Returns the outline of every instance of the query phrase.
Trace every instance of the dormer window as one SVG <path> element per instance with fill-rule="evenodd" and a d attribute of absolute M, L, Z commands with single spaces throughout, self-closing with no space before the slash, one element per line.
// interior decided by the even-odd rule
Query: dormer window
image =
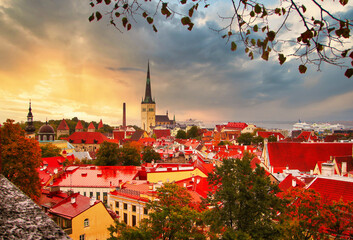
<path fill-rule="evenodd" d="M 89 220 L 87 217 L 84 221 L 84 227 L 89 227 Z"/>

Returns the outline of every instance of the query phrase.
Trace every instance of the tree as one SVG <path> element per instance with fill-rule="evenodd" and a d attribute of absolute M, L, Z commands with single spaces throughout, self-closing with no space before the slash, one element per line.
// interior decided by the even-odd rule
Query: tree
<path fill-rule="evenodd" d="M 212 207 L 208 215 L 213 217 L 207 220 L 213 231 L 220 231 L 224 225 L 226 235 L 233 236 L 239 235 L 245 237 L 250 237 L 254 239 L 275 239 L 281 236 L 279 225 L 273 221 L 278 218 L 277 215 L 284 207 L 283 201 L 274 195 L 280 191 L 277 185 L 271 183 L 270 179 L 265 174 L 265 170 L 259 166 L 253 171 L 250 165 L 250 160 L 252 157 L 249 153 L 245 153 L 243 159 L 224 159 L 222 165 L 216 167 L 213 173 L 209 174 L 208 179 L 212 189 L 208 197 L 208 202 Z"/>
<path fill-rule="evenodd" d="M 178 130 L 177 135 L 176 133 L 176 138 L 179 139 L 187 139 L 187 136 L 185 131 L 183 130 Z"/>
<path fill-rule="evenodd" d="M 19 124 L 13 124 L 14 121 L 8 119 L 0 129 L 1 143 L 1 173 L 32 199 L 38 203 L 40 196 L 40 180 L 39 175 L 36 169 L 40 167 L 41 159 L 41 150 L 37 141 L 33 139 L 29 139 L 25 138 L 24 133 Z"/>
<path fill-rule="evenodd" d="M 268 142 L 277 142 L 277 137 L 273 135 L 272 135 L 268 137 Z"/>
<path fill-rule="evenodd" d="M 100 147 L 97 153 L 95 164 L 97 165 L 106 166 L 114 166 L 118 164 L 118 160 L 120 152 L 119 149 L 119 145 L 115 143 L 107 142 L 106 141 L 101 144 L 100 143 Z"/>
<path fill-rule="evenodd" d="M 252 143 L 256 145 L 258 145 L 263 144 L 264 140 L 265 139 L 261 136 L 254 136 L 252 140 Z"/>
<path fill-rule="evenodd" d="M 126 166 L 132 166 L 130 165 L 137 166 L 141 165 L 141 160 L 140 151 L 139 151 L 133 146 L 129 144 L 125 144 L 122 148 L 119 148 L 117 160 L 119 164 Z"/>
<path fill-rule="evenodd" d="M 146 146 L 145 148 L 144 146 L 143 155 L 143 159 L 142 157 L 143 162 L 147 163 L 151 163 L 153 159 L 154 160 L 159 160 L 161 159 L 160 154 L 155 151 L 152 147 L 148 146 Z"/>
<path fill-rule="evenodd" d="M 243 133 L 237 138 L 237 142 L 240 144 L 247 145 L 251 145 L 251 144 L 253 140 L 253 135 L 250 133 Z"/>
<path fill-rule="evenodd" d="M 300 59 L 299 73 L 305 73 L 308 65 L 316 65 L 319 70 L 322 63 L 332 64 L 346 69 L 345 76 L 349 77 L 353 76 L 353 70 L 350 65 L 353 57 L 353 52 L 349 39 L 351 35 L 352 20 L 335 10 L 339 5 L 346 6 L 349 0 L 325 1 L 309 0 L 305 3 L 293 0 L 281 0 L 276 3 L 263 3 L 257 0 L 228 0 L 231 15 L 218 13 L 223 23 L 218 29 L 213 29 L 221 34 L 225 41 L 230 42 L 230 47 L 232 51 L 236 50 L 239 43 L 244 47 L 246 53 L 251 60 L 258 56 L 267 62 L 271 54 L 277 57 L 281 65 L 288 59 Z M 109 16 L 111 25 L 121 32 L 125 29 L 129 31 L 139 18 L 151 26 L 154 31 L 158 31 L 154 19 L 158 13 L 167 18 L 174 16 L 180 19 L 182 25 L 186 26 L 190 32 L 194 25 L 193 19 L 195 11 L 200 11 L 201 7 L 208 8 L 210 5 L 208 1 L 195 0 L 191 1 L 184 0 L 180 1 L 181 6 L 170 4 L 161 0 L 153 1 L 144 1 L 140 0 L 126 1 L 120 0 L 116 1 L 104 0 L 105 4 L 110 6 Z M 89 16 L 89 21 L 100 20 L 103 16 L 99 10 Z M 93 8 L 103 2 L 102 0 L 92 0 L 90 4 Z"/>
<path fill-rule="evenodd" d="M 42 154 L 41 153 L 42 158 L 51 157 L 60 156 L 61 151 L 62 150 L 51 143 L 43 145 L 39 148 L 41 148 L 41 152 Z"/>
<path fill-rule="evenodd" d="M 201 213 L 195 209 L 195 205 L 193 205 L 191 196 L 186 189 L 175 184 L 166 183 L 163 187 L 158 189 L 156 195 L 157 201 L 152 201 L 147 204 L 147 208 L 149 209 L 149 217 L 146 221 L 147 226 L 149 226 L 153 239 L 205 239 L 204 232 L 202 231 L 203 227 L 201 219 Z"/>
<path fill-rule="evenodd" d="M 194 138 L 194 139 L 200 136 L 201 135 L 199 131 L 199 128 L 197 126 L 193 126 L 187 131 L 186 136 L 187 134 L 187 138 Z"/>
<path fill-rule="evenodd" d="M 206 235 L 205 226 L 202 221 L 202 215 L 197 205 L 194 204 L 190 195 L 186 189 L 175 184 L 167 183 L 162 187 L 156 190 L 156 200 L 150 201 L 147 205 L 149 212 L 148 218 L 143 219 L 139 227 L 130 227 L 123 223 L 116 221 L 115 225 L 108 228 L 111 236 L 110 240 L 121 239 L 127 240 L 130 239 L 141 239 L 145 240 L 150 239 L 166 239 L 170 240 L 177 239 L 206 239 Z"/>
<path fill-rule="evenodd" d="M 317 239 L 328 238 L 328 235 L 335 236 L 339 239 L 348 239 L 353 232 L 353 217 L 352 213 L 353 209 L 353 202 L 345 202 L 341 200 L 330 202 L 324 202 L 319 193 L 312 189 L 290 188 L 287 192 L 283 194 L 283 198 L 287 200 L 289 204 L 286 209 L 281 215 L 284 223 L 283 231 L 286 239 L 300 240 L 303 239 Z"/>

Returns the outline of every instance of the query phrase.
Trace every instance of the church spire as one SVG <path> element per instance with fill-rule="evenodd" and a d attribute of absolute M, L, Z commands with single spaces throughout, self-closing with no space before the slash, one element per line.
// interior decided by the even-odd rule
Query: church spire
<path fill-rule="evenodd" d="M 145 97 L 143 101 L 143 103 L 154 103 L 153 99 L 152 98 L 151 90 L 150 73 L 149 60 L 148 62 L 147 77 L 146 82 Z"/>
<path fill-rule="evenodd" d="M 27 123 L 25 129 L 26 133 L 29 134 L 33 134 L 35 131 L 35 129 L 33 121 L 33 116 L 31 106 L 31 99 L 29 102 L 29 111 L 27 117 Z"/>

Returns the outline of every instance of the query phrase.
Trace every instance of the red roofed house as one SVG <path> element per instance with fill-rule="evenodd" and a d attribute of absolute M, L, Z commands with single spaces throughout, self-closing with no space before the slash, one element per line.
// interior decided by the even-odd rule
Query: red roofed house
<path fill-rule="evenodd" d="M 278 132 L 273 132 L 261 131 L 257 131 L 256 136 L 261 136 L 262 138 L 267 139 L 271 136 L 272 136 L 276 137 L 277 141 L 279 141 L 285 139 L 285 138 L 282 133 Z"/>
<path fill-rule="evenodd" d="M 111 142 L 113 140 L 108 139 L 106 136 L 99 132 L 74 132 L 73 134 L 69 136 L 66 140 L 70 143 L 75 147 L 75 151 L 79 152 L 86 151 L 95 151 L 99 149 L 99 145 L 103 143 L 105 141 Z"/>
<path fill-rule="evenodd" d="M 132 181 L 128 183 L 124 183 L 121 188 L 109 193 L 109 205 L 112 210 L 119 216 L 119 220 L 124 222 L 130 226 L 139 226 L 141 220 L 148 217 L 148 211 L 146 207 L 146 203 L 154 200 L 154 195 L 156 188 L 161 187 L 163 184 L 158 184 L 150 183 L 147 181 L 143 181 Z"/>
<path fill-rule="evenodd" d="M 272 173 L 282 172 L 283 170 L 287 168 L 291 170 L 298 170 L 301 172 L 309 172 L 314 169 L 317 163 L 321 161 L 325 162 L 335 157 L 352 156 L 353 143 L 332 143 L 318 142 L 314 143 L 306 142 L 299 143 L 295 142 L 275 142 L 271 143 L 265 143 L 262 155 L 264 163 L 267 168 Z"/>
<path fill-rule="evenodd" d="M 318 177 L 312 181 L 307 187 L 309 189 L 313 189 L 319 193 L 324 201 L 328 201 L 329 202 L 333 201 L 337 201 L 341 199 L 346 202 L 351 201 L 353 201 L 353 183 L 352 179 L 348 178 L 340 177 L 331 178 L 333 177 Z"/>
<path fill-rule="evenodd" d="M 301 140 L 307 142 L 314 141 L 318 141 L 318 137 L 315 135 L 314 131 L 302 131 L 297 138 L 299 140 Z"/>
<path fill-rule="evenodd" d="M 83 132 L 84 130 L 83 126 L 80 120 L 79 120 L 75 128 L 75 132 Z"/>
<path fill-rule="evenodd" d="M 170 129 L 153 129 L 153 133 L 156 137 L 156 139 L 162 138 L 162 137 L 166 138 L 171 136 L 171 132 Z"/>
<path fill-rule="evenodd" d="M 93 126 L 93 122 L 91 122 L 88 127 L 87 132 L 95 132 L 96 129 L 94 125 Z"/>
<path fill-rule="evenodd" d="M 60 136 L 65 135 L 69 136 L 70 134 L 70 130 L 68 126 L 68 125 L 64 119 L 60 122 L 60 123 L 58 127 L 57 128 L 57 138 L 58 140 Z"/>
<path fill-rule="evenodd" d="M 293 188 L 300 187 L 298 188 L 303 188 L 307 185 L 304 182 L 297 178 L 293 176 L 291 175 L 293 174 L 289 174 L 284 180 L 279 183 L 278 187 L 279 187 L 281 191 L 285 192 L 286 191 L 290 188 L 292 187 Z"/>
<path fill-rule="evenodd" d="M 56 223 L 59 226 L 73 239 L 106 239 L 110 236 L 109 232 L 107 228 L 114 223 L 114 220 L 106 208 L 101 201 L 97 201 L 88 197 L 83 196 L 77 193 L 75 193 L 60 202 L 48 210 L 52 218 Z"/>
<path fill-rule="evenodd" d="M 138 168 L 134 166 L 71 166 L 66 168 L 66 171 L 53 181 L 52 187 L 59 186 L 62 191 L 66 192 L 71 190 L 79 193 L 85 196 L 94 197 L 98 200 L 102 199 L 104 203 L 108 203 L 108 193 L 113 189 L 120 186 L 123 183 L 127 181 L 131 181 L 135 179 L 139 176 L 139 180 L 143 178 L 139 174 Z"/>

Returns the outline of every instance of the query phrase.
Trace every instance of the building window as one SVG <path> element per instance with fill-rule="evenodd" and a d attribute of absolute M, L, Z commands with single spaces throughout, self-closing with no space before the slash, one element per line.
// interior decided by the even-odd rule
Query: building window
<path fill-rule="evenodd" d="M 135 212 L 136 212 L 136 206 L 134 205 L 132 205 L 132 211 Z"/>
<path fill-rule="evenodd" d="M 117 200 L 115 203 L 115 208 L 119 208 L 119 202 Z"/>
<path fill-rule="evenodd" d="M 89 225 L 89 220 L 87 217 L 84 221 L 84 227 L 88 227 Z"/>
<path fill-rule="evenodd" d="M 124 210 L 127 210 L 128 208 L 126 203 L 124 203 Z"/>
<path fill-rule="evenodd" d="M 132 226 L 136 226 L 136 216 L 134 215 L 132 215 Z"/>
<path fill-rule="evenodd" d="M 96 199 L 99 200 L 100 200 L 100 192 L 97 192 L 96 195 Z"/>
<path fill-rule="evenodd" d="M 147 215 L 148 215 L 148 209 L 146 208 L 144 208 L 144 214 Z"/>
<path fill-rule="evenodd" d="M 85 240 L 85 234 L 81 234 L 83 235 L 80 235 L 79 240 Z"/>
<path fill-rule="evenodd" d="M 119 211 L 115 211 L 116 215 L 119 216 Z"/>
<path fill-rule="evenodd" d="M 128 217 L 127 213 L 124 213 L 124 221 L 127 225 L 128 223 Z"/>
<path fill-rule="evenodd" d="M 107 192 L 103 192 L 103 201 L 106 205 L 107 201 Z"/>
<path fill-rule="evenodd" d="M 86 196 L 86 192 L 83 192 L 84 196 Z"/>

